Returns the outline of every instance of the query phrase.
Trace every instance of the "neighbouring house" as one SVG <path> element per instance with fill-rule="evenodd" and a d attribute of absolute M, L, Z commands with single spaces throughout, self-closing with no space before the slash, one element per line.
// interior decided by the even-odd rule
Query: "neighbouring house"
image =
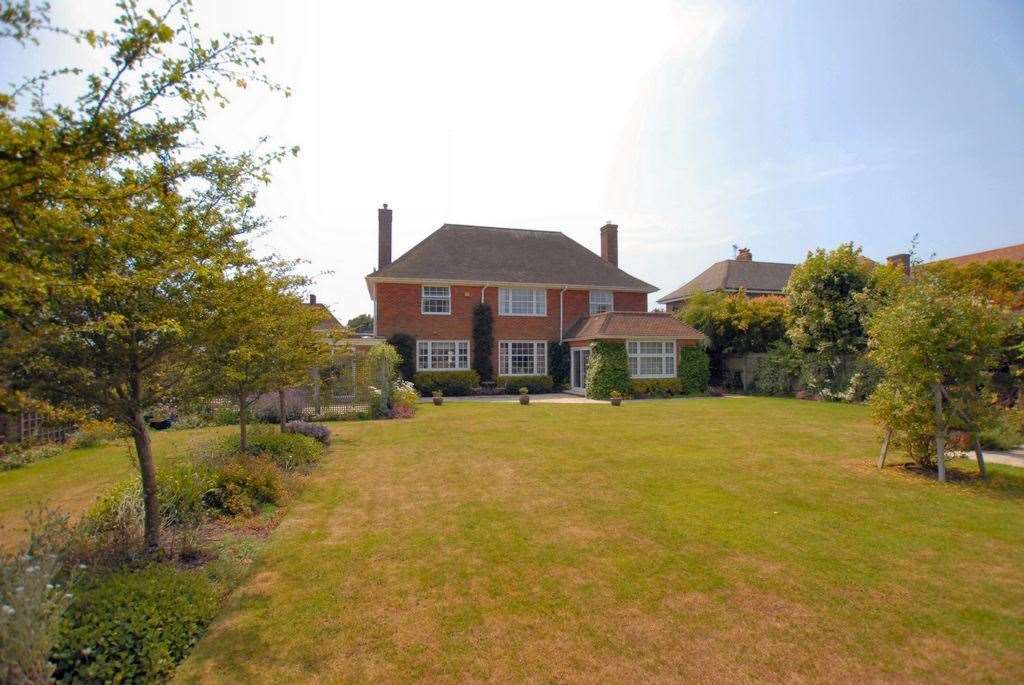
<path fill-rule="evenodd" d="M 1024 262 L 1024 244 L 1018 244 L 954 257 L 943 260 L 938 260 L 949 262 L 961 266 L 972 263 L 980 263 L 1006 260 L 1011 261 Z"/>
<path fill-rule="evenodd" d="M 658 300 L 658 304 L 664 304 L 668 312 L 674 312 L 684 307 L 687 301 L 696 294 L 719 291 L 729 293 L 744 291 L 749 297 L 770 296 L 781 296 L 796 264 L 753 261 L 751 251 L 747 248 L 741 248 L 735 258 L 716 262 L 694 278 Z"/>
<path fill-rule="evenodd" d="M 378 210 L 379 267 L 365 278 L 374 306 L 374 333 L 379 340 L 401 333 L 416 339 L 416 371 L 451 371 L 472 369 L 472 313 L 478 303 L 487 302 L 493 313 L 493 346 L 490 365 L 496 376 L 547 376 L 549 343 L 568 341 L 581 350 L 596 339 L 626 340 L 637 377 L 674 377 L 680 345 L 697 345 L 704 336 L 664 314 L 647 314 L 648 295 L 658 288 L 623 271 L 618 265 L 618 226 L 609 222 L 600 228 L 600 254 L 595 253 L 558 231 L 553 231 L 445 224 L 397 259 L 392 261 L 392 210 L 385 206 Z M 572 390 L 585 391 L 586 354 L 572 352 Z M 648 350 L 657 343 L 661 362 L 647 362 Z"/>

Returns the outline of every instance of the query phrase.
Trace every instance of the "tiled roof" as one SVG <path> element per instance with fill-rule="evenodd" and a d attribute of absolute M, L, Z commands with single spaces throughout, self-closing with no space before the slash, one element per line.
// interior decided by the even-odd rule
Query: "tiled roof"
<path fill-rule="evenodd" d="M 617 339 L 633 337 L 668 337 L 676 339 L 701 340 L 705 337 L 701 332 L 665 313 L 627 312 L 606 312 L 582 318 L 570 327 L 564 337 L 568 340 Z"/>
<path fill-rule="evenodd" d="M 340 323 L 326 305 L 319 303 L 304 303 L 306 306 L 316 308 L 322 316 L 320 323 L 315 326 L 313 330 L 319 330 L 323 331 L 334 330 L 344 330 L 345 327 Z"/>
<path fill-rule="evenodd" d="M 782 293 L 795 266 L 794 264 L 736 260 L 724 260 L 714 264 L 690 281 L 658 300 L 661 304 L 682 299 L 700 292 L 709 292 L 718 290 L 733 291 L 744 289 L 749 292 L 768 293 Z"/>
<path fill-rule="evenodd" d="M 1024 244 L 1019 244 L 965 255 L 950 258 L 942 261 L 946 261 L 961 266 L 965 264 L 1005 260 L 1024 262 Z"/>
<path fill-rule="evenodd" d="M 392 263 L 370 274 L 367 278 L 398 278 L 480 283 L 524 283 L 542 285 L 575 285 L 649 292 L 655 292 L 657 288 L 621 270 L 561 232 L 445 224 Z"/>

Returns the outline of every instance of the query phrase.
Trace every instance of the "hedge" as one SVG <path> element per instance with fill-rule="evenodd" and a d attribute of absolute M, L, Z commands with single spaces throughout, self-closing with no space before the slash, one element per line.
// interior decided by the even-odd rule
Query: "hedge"
<path fill-rule="evenodd" d="M 414 385 L 423 397 L 429 397 L 435 390 L 439 390 L 446 396 L 460 396 L 469 395 L 473 389 L 480 386 L 480 376 L 474 369 L 466 371 L 424 371 L 416 373 L 414 377 Z"/>
<path fill-rule="evenodd" d="M 678 376 L 681 383 L 681 391 L 685 394 L 703 394 L 707 393 L 710 376 L 710 359 L 704 349 L 700 347 L 683 347 L 680 351 L 678 363 Z"/>
<path fill-rule="evenodd" d="M 631 385 L 628 366 L 628 358 L 624 344 L 611 342 L 599 341 L 592 346 L 589 361 L 587 367 L 587 396 L 593 399 L 608 399 L 612 391 L 617 391 L 623 395 L 628 395 L 631 391 Z"/>
<path fill-rule="evenodd" d="M 544 376 L 499 376 L 496 380 L 496 386 L 505 388 L 507 392 L 518 394 L 520 387 L 527 387 L 530 394 L 538 394 L 551 392 L 553 388 L 554 382 L 551 376 L 546 375 Z"/>
<path fill-rule="evenodd" d="M 631 394 L 636 397 L 669 397 L 682 394 L 682 381 L 678 378 L 659 378 L 657 379 L 633 379 L 631 382 Z"/>

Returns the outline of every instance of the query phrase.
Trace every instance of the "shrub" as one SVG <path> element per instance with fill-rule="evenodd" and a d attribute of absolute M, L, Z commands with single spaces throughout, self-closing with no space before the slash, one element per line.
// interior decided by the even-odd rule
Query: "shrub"
<path fill-rule="evenodd" d="M 280 468 L 290 470 L 320 462 L 324 454 L 324 446 L 310 437 L 294 433 L 282 433 L 265 428 L 254 429 L 247 436 L 247 447 L 245 453 L 251 456 L 264 456 Z M 224 461 L 243 453 L 240 447 L 240 435 L 232 434 L 219 439 L 210 455 Z"/>
<path fill-rule="evenodd" d="M 539 394 L 551 392 L 554 384 L 552 376 L 498 376 L 496 383 L 497 387 L 503 387 L 509 393 L 518 392 L 518 388 L 527 387 L 529 394 Z"/>
<path fill-rule="evenodd" d="M 638 397 L 671 397 L 682 393 L 682 381 L 678 378 L 665 378 L 663 379 L 635 379 L 631 380 L 631 395 Z"/>
<path fill-rule="evenodd" d="M 239 423 L 239 414 L 238 410 L 231 407 L 217 407 L 212 414 L 211 421 L 215 426 L 236 425 Z"/>
<path fill-rule="evenodd" d="M 276 398 L 272 402 L 257 408 L 252 411 L 252 417 L 254 421 L 263 423 L 276 424 L 280 424 L 280 413 Z M 302 417 L 300 407 L 286 405 L 285 410 L 285 421 L 299 421 Z"/>
<path fill-rule="evenodd" d="M 415 416 L 415 411 L 414 407 L 406 405 L 399 405 L 392 408 L 389 413 L 389 418 L 394 419 L 400 419 L 411 418 Z"/>
<path fill-rule="evenodd" d="M 69 535 L 66 518 L 52 512 L 40 512 L 38 516 L 30 519 L 29 541 L 11 552 L 0 551 L 0 683 L 51 683 L 53 667 L 49 660 L 52 638 L 56 632 L 62 615 L 71 598 L 61 579 L 62 558 Z"/>
<path fill-rule="evenodd" d="M 1008 411 L 999 411 L 992 425 L 981 431 L 979 438 L 983 448 L 998 450 L 1010 450 L 1024 444 L 1024 435 Z"/>
<path fill-rule="evenodd" d="M 755 389 L 760 393 L 776 396 L 785 396 L 793 393 L 802 370 L 803 362 L 803 354 L 785 341 L 780 341 L 772 344 L 767 355 L 757 369 L 755 377 Z"/>
<path fill-rule="evenodd" d="M 416 372 L 416 340 L 410 335 L 403 333 L 396 333 L 388 338 L 387 342 L 395 348 L 401 358 L 401 362 L 398 368 L 401 378 L 405 380 L 412 380 Z"/>
<path fill-rule="evenodd" d="M 548 346 L 548 371 L 553 381 L 553 387 L 559 389 L 566 387 L 569 383 L 569 377 L 571 369 L 569 342 L 549 341 Z"/>
<path fill-rule="evenodd" d="M 600 341 L 592 346 L 589 362 L 587 368 L 587 396 L 594 399 L 609 399 L 610 393 L 614 390 L 627 395 L 631 389 L 628 365 L 628 358 L 624 344 Z"/>
<path fill-rule="evenodd" d="M 214 615 L 218 602 L 217 591 L 207 578 L 194 572 L 180 571 L 169 565 L 155 565 L 138 570 L 121 571 L 98 576 L 91 584 L 77 591 L 60 628 L 51 657 L 56 667 L 56 679 L 61 682 L 164 682 L 195 643 Z"/>
<path fill-rule="evenodd" d="M 283 484 L 281 475 L 277 468 L 267 459 L 243 456 L 228 462 L 219 467 L 214 474 L 214 487 L 207 491 L 204 501 L 207 506 L 231 515 L 247 515 L 255 513 L 261 505 L 274 504 L 280 501 L 283 491 Z"/>
<path fill-rule="evenodd" d="M 419 396 L 413 384 L 405 381 L 397 381 L 394 386 L 391 398 L 392 409 L 401 408 L 415 414 Z"/>
<path fill-rule="evenodd" d="M 286 432 L 300 434 L 314 439 L 326 446 L 329 446 L 331 438 L 331 431 L 327 426 L 317 423 L 311 423 L 303 421 L 293 421 L 286 424 L 285 428 Z"/>
<path fill-rule="evenodd" d="M 441 371 L 419 372 L 414 375 L 414 387 L 425 397 L 430 396 L 434 390 L 441 390 L 447 397 L 469 395 L 473 389 L 480 385 L 480 378 L 477 372 L 473 370 L 465 371 Z"/>
<path fill-rule="evenodd" d="M 710 376 L 710 360 L 705 350 L 699 347 L 682 347 L 679 352 L 678 368 L 677 375 L 679 379 L 682 393 L 687 394 L 703 394 L 707 392 Z"/>
<path fill-rule="evenodd" d="M 65 446 L 59 443 L 44 443 L 46 444 L 24 447 L 18 446 L 8 451 L 0 452 L 0 471 L 13 470 L 41 460 L 55 456 L 66 450 Z"/>
<path fill-rule="evenodd" d="M 89 420 L 82 423 L 71 437 L 70 442 L 73 448 L 85 448 L 98 446 L 115 439 L 125 436 L 125 432 L 112 421 Z"/>

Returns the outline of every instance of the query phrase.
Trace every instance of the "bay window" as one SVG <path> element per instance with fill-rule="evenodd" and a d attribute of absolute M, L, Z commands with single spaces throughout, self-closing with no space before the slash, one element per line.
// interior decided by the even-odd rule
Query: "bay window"
<path fill-rule="evenodd" d="M 420 340 L 417 344 L 417 371 L 440 370 L 469 370 L 469 341 L 442 341 Z"/>
<path fill-rule="evenodd" d="M 500 341 L 499 346 L 499 375 L 511 376 L 546 375 L 547 357 L 547 343 L 543 341 Z"/>
<path fill-rule="evenodd" d="M 627 350 L 630 376 L 636 378 L 672 377 L 676 374 L 675 363 L 675 341 L 640 341 L 632 340 L 627 342 Z"/>
<path fill-rule="evenodd" d="M 520 316 L 546 316 L 546 289 L 523 288 L 499 288 L 499 315 Z"/>

